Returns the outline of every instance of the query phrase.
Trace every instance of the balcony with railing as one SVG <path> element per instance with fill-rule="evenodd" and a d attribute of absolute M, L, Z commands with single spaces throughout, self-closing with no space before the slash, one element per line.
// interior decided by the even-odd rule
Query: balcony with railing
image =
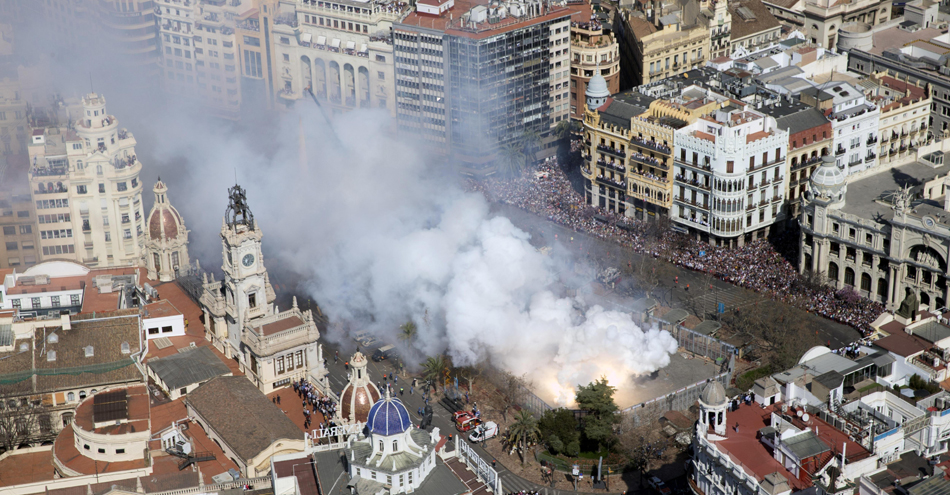
<path fill-rule="evenodd" d="M 680 174 L 676 174 L 675 178 L 677 182 L 685 185 L 690 186 L 708 191 L 710 190 L 710 186 L 707 184 L 696 179 L 690 179 Z"/>
<path fill-rule="evenodd" d="M 835 150 L 835 155 L 838 156 L 844 155 L 846 153 L 846 149 L 842 148 L 844 147 L 840 147 Z"/>
<path fill-rule="evenodd" d="M 599 175 L 596 179 L 597 182 L 604 185 L 612 187 L 620 188 L 621 189 L 626 190 L 626 181 L 619 181 L 602 176 Z"/>
<path fill-rule="evenodd" d="M 645 171 L 641 169 L 631 171 L 636 175 L 632 179 L 646 179 L 653 182 L 657 185 L 664 186 L 669 184 L 669 179 L 655 175 Z"/>
<path fill-rule="evenodd" d="M 707 164 L 701 164 L 697 162 L 688 162 L 681 160 L 677 159 L 675 162 L 685 167 L 691 168 L 708 172 L 712 171 L 711 165 Z"/>
<path fill-rule="evenodd" d="M 873 136 L 867 140 L 867 145 L 872 145 L 878 142 L 878 138 L 875 136 Z"/>
<path fill-rule="evenodd" d="M 631 142 L 639 145 L 650 148 L 663 153 L 669 154 L 671 150 L 669 146 L 662 143 L 659 143 L 653 140 L 646 140 L 635 136 L 631 136 Z"/>
<path fill-rule="evenodd" d="M 613 148 L 602 144 L 597 145 L 597 151 L 604 153 L 621 158 L 622 159 L 626 158 L 626 154 L 625 150 Z"/>
<path fill-rule="evenodd" d="M 660 169 L 668 170 L 667 166 L 655 158 L 644 155 L 637 152 L 632 152 L 630 155 L 630 160 L 636 162 L 644 164 L 653 167 L 662 168 Z"/>
<path fill-rule="evenodd" d="M 596 163 L 600 166 L 616 171 L 623 173 L 626 173 L 626 167 L 620 163 L 611 161 L 599 160 Z"/>

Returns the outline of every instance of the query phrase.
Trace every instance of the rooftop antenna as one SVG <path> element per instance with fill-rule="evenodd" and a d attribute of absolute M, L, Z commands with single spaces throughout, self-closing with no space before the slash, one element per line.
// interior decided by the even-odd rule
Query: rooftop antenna
<path fill-rule="evenodd" d="M 89 73 L 90 85 L 91 93 L 95 93 L 94 91 L 92 75 L 91 72 Z"/>

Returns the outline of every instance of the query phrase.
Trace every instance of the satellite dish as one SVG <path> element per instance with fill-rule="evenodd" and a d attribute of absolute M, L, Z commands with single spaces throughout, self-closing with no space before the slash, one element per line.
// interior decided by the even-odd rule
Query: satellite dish
<path fill-rule="evenodd" d="M 809 416 L 807 413 L 802 416 L 802 420 L 805 422 L 808 422 L 809 420 Z"/>
<path fill-rule="evenodd" d="M 796 414 L 797 414 L 797 416 L 801 418 L 802 416 L 803 418 L 803 412 L 802 410 L 798 410 Z"/>

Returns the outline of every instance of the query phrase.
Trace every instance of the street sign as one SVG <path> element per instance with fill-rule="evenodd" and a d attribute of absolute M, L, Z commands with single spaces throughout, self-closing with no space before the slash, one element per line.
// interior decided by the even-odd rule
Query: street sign
<path fill-rule="evenodd" d="M 718 313 L 722 314 L 725 313 L 725 305 L 723 302 L 719 302 L 718 305 Z"/>

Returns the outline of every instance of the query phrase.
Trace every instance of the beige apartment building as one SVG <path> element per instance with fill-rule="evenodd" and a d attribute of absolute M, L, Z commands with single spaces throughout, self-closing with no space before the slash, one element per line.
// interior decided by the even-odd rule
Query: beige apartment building
<path fill-rule="evenodd" d="M 38 263 L 37 238 L 37 232 L 35 228 L 35 211 L 32 200 L 24 182 L 22 189 L 0 189 L 0 268 L 26 268 Z"/>
<path fill-rule="evenodd" d="M 159 50 L 158 29 L 155 22 L 155 0 L 100 0 L 85 5 L 81 2 L 70 9 L 75 9 L 82 16 L 79 20 L 85 19 L 86 8 L 95 9 L 96 21 L 92 27 L 103 36 L 102 41 L 108 44 L 109 48 L 115 49 L 122 58 L 121 62 L 136 67 L 140 70 L 157 74 L 160 59 Z M 89 33 L 79 33 L 80 37 Z M 74 3 L 69 1 L 62 3 Z"/>
<path fill-rule="evenodd" d="M 278 103 L 290 104 L 303 98 L 311 105 L 308 87 L 334 114 L 357 108 L 386 108 L 392 116 L 396 114 L 394 61 L 391 34 L 392 26 L 409 12 L 410 6 L 403 4 L 364 3 L 351 1 L 296 0 L 291 4 L 284 4 L 279 16 L 274 19 L 273 36 L 275 59 L 273 76 Z"/>
<path fill-rule="evenodd" d="M 143 209 L 139 176 L 142 166 L 135 154 L 135 139 L 131 132 L 119 127 L 116 117 L 107 113 L 105 97 L 91 92 L 82 98 L 82 111 L 71 127 L 55 126 L 33 129 L 28 147 L 30 164 L 29 178 L 32 197 L 36 210 L 40 260 L 63 259 L 77 261 L 92 267 L 141 265 L 145 238 Z"/>
<path fill-rule="evenodd" d="M 701 3 L 702 11 L 707 20 L 710 33 L 710 50 L 709 59 L 713 60 L 717 58 L 731 55 L 732 49 L 731 37 L 732 23 L 732 15 L 727 1 L 705 0 Z"/>
<path fill-rule="evenodd" d="M 632 85 L 646 84 L 675 76 L 704 65 L 710 50 L 710 30 L 705 18 L 700 16 L 698 10 L 689 11 L 685 10 L 655 18 L 655 23 L 649 21 L 635 13 L 624 12 L 623 16 L 627 17 L 621 23 L 626 31 L 622 40 L 627 46 L 622 48 L 622 54 L 627 60 L 626 65 L 632 73 Z"/>
<path fill-rule="evenodd" d="M 802 31 L 808 40 L 825 48 L 832 49 L 836 47 L 838 32 L 844 23 L 859 22 L 874 26 L 888 21 L 891 17 L 892 2 L 884 0 L 855 0 L 848 2 L 838 2 L 834 0 L 763 0 L 769 11 L 782 22 L 790 25 Z"/>
<path fill-rule="evenodd" d="M 589 94 L 584 123 L 584 144 L 583 153 L 588 164 L 581 169 L 585 180 L 585 197 L 587 204 L 601 207 L 609 211 L 640 219 L 654 219 L 658 216 L 668 216 L 673 201 L 673 161 L 674 137 L 677 130 L 695 121 L 701 116 L 719 108 L 720 104 L 716 99 L 681 98 L 655 99 L 632 91 L 614 95 L 610 101 L 596 107 L 601 101 Z M 595 86 L 593 78 L 591 88 Z"/>
<path fill-rule="evenodd" d="M 878 158 L 881 165 L 905 161 L 910 157 L 916 157 L 916 149 L 922 144 L 929 142 L 928 133 L 928 124 L 931 114 L 932 96 L 929 86 L 922 82 L 916 84 L 889 76 L 884 72 L 871 74 L 870 81 L 879 84 L 874 93 L 869 99 L 880 108 L 879 133 L 880 146 L 878 150 Z"/>
<path fill-rule="evenodd" d="M 14 36 L 12 24 L 0 24 L 0 156 L 18 155 L 25 152 L 27 117 L 27 101 L 21 96 L 18 68 L 18 64 L 13 62 Z M 3 171 L 0 167 L 0 178 L 3 178 Z"/>
<path fill-rule="evenodd" d="M 730 47 L 730 54 L 734 52 L 740 47 L 752 51 L 778 41 L 781 34 L 781 23 L 760 0 L 735 0 L 728 3 L 728 9 L 731 18 Z"/>
<path fill-rule="evenodd" d="M 272 89 L 266 68 L 271 56 L 267 51 L 269 44 L 261 35 L 261 24 L 267 24 L 276 8 L 276 0 L 156 0 L 156 13 L 160 31 L 162 80 L 166 91 L 189 98 L 208 108 L 218 116 L 234 119 L 238 118 L 245 97 L 257 97 L 265 100 Z"/>
<path fill-rule="evenodd" d="M 613 94 L 620 92 L 620 51 L 618 43 L 612 32 L 611 26 L 600 21 L 592 11 L 589 1 L 578 4 L 568 4 L 568 8 L 576 12 L 571 18 L 570 41 L 571 60 L 570 65 L 570 113 L 572 118 L 585 119 L 584 109 L 585 97 L 588 84 L 596 71 L 605 79 L 609 92 Z"/>

